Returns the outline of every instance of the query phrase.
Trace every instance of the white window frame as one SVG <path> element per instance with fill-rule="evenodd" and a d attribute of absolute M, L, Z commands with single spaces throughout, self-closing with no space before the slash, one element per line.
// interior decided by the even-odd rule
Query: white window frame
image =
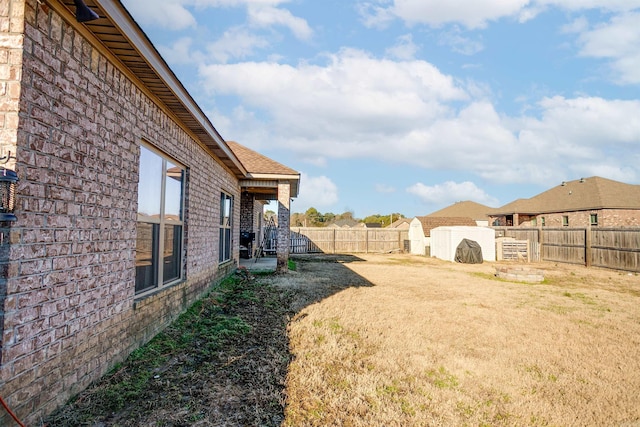
<path fill-rule="evenodd" d="M 235 200 L 233 195 L 224 191 L 220 191 L 220 200 L 219 239 L 219 256 L 218 260 L 221 264 L 231 261 L 233 258 L 233 233 Z"/>

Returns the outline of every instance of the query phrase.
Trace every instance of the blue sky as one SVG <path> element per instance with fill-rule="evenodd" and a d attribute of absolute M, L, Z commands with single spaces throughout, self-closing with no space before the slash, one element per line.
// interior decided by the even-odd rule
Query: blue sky
<path fill-rule="evenodd" d="M 313 206 L 321 212 L 353 212 L 356 217 L 400 212 L 407 216 L 425 215 L 459 201 L 471 200 L 495 207 L 535 195 L 568 180 L 597 176 L 640 185 L 640 0 L 123 0 L 123 2 L 225 140 L 235 140 L 302 173 L 300 196 L 292 203 L 292 212 L 303 212 Z"/>

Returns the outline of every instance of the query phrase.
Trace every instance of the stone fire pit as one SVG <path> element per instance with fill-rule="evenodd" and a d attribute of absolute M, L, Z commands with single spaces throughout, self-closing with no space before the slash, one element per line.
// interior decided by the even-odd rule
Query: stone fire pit
<path fill-rule="evenodd" d="M 500 267 L 496 268 L 496 272 L 495 276 L 502 279 L 515 281 L 535 283 L 539 283 L 544 281 L 544 271 L 539 269 L 535 269 L 526 267 Z"/>

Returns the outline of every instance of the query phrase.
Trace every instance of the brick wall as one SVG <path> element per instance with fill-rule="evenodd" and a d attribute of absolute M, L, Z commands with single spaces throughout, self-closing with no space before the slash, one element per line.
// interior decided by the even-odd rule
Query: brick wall
<path fill-rule="evenodd" d="M 49 8 L 35 0 L 12 0 L 0 2 L 0 120 L 6 133 L 9 124 L 17 128 L 14 140 L 17 146 L 16 171 L 19 175 L 17 220 L 5 234 L 0 254 L 5 253 L 0 284 L 4 318 L 0 372 L 0 389 L 5 400 L 27 424 L 36 425 L 41 418 L 105 373 L 108 369 L 162 329 L 218 279 L 235 268 L 235 261 L 217 266 L 219 199 L 221 189 L 239 198 L 238 181 L 120 71 Z M 139 144 L 143 139 L 187 167 L 187 182 L 184 244 L 186 281 L 138 301 L 134 294 L 137 192 Z M 17 60 L 11 29 L 20 29 L 24 20 L 24 42 L 22 75 L 6 63 Z M 19 122 L 5 97 L 19 95 Z M 6 75 L 21 78 L 20 92 Z M 237 228 L 234 233 L 233 254 L 238 256 Z M 239 203 L 235 203 L 234 218 L 239 218 Z M 6 25 L 9 14 L 14 26 Z M 0 426 L 6 420 L 1 413 Z"/>
<path fill-rule="evenodd" d="M 544 222 L 546 227 L 563 227 L 563 217 L 568 216 L 568 227 L 586 227 L 590 225 L 591 215 L 596 213 L 599 227 L 640 227 L 640 210 L 610 209 L 599 209 L 595 210 L 543 214 L 532 217 L 519 215 L 516 226 L 521 227 L 538 227 L 542 226 L 542 219 L 544 216 Z M 505 217 L 499 217 L 500 221 L 499 226 L 506 226 Z M 532 219 L 535 218 L 535 225 Z"/>
<path fill-rule="evenodd" d="M 241 196 L 240 227 L 240 232 L 255 232 L 254 225 L 254 195 L 244 191 Z"/>

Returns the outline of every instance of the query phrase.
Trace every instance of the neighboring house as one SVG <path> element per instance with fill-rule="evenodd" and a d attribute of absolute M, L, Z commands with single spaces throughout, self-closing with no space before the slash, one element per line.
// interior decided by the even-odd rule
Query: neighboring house
<path fill-rule="evenodd" d="M 410 218 L 400 218 L 392 223 L 386 228 L 405 229 L 409 229 L 412 219 Z"/>
<path fill-rule="evenodd" d="M 427 216 L 432 217 L 468 217 L 473 219 L 478 226 L 489 226 L 491 219 L 490 214 L 496 209 L 471 201 L 461 201 L 432 213 Z"/>
<path fill-rule="evenodd" d="M 416 217 L 411 220 L 408 233 L 410 242 L 410 253 L 420 255 L 431 255 L 429 250 L 430 244 L 431 230 L 438 227 L 449 226 L 476 226 L 476 222 L 472 218 L 466 217 L 443 217 L 421 216 Z"/>
<path fill-rule="evenodd" d="M 608 227 L 640 227 L 640 185 L 633 185 L 598 177 L 591 177 L 572 181 L 564 182 L 553 188 L 528 199 L 519 199 L 495 210 L 492 214 L 492 225 L 501 226 L 532 227 L 585 227 L 589 226 Z"/>
<path fill-rule="evenodd" d="M 335 221 L 332 225 L 333 225 L 339 228 L 350 228 L 362 226 L 362 223 L 359 222 L 351 218 L 346 218 L 344 219 L 340 219 Z"/>
<path fill-rule="evenodd" d="M 0 395 L 26 424 L 34 425 L 158 333 L 214 284 L 237 268 L 240 230 L 256 232 L 264 199 L 278 199 L 278 267 L 286 269 L 289 238 L 289 207 L 291 198 L 297 196 L 299 177 L 297 173 L 234 143 L 225 142 L 118 0 L 91 0 L 90 5 L 101 18 L 87 23 L 77 23 L 73 0 L 4 0 L 0 5 L 0 149 L 11 157 L 3 166 L 18 173 L 16 222 L 0 224 Z M 11 425 L 7 414 L 0 410 L 0 425 Z"/>

